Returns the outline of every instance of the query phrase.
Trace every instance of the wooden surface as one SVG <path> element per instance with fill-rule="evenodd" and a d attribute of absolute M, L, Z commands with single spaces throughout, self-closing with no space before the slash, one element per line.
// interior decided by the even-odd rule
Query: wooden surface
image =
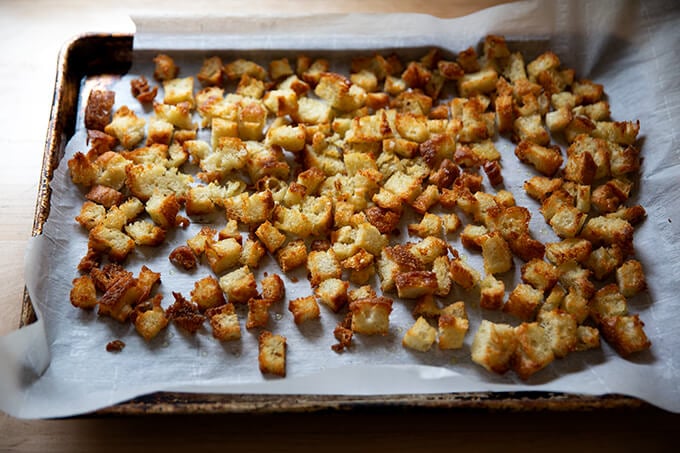
<path fill-rule="evenodd" d="M 601 412 L 559 413 L 497 413 L 436 411 L 376 410 L 347 413 L 205 416 L 163 416 L 124 418 L 84 418 L 60 420 L 22 421 L 0 414 L 0 451 L 170 451 L 207 449 L 297 451 L 344 451 L 348 448 L 379 450 L 471 449 L 475 451 L 490 451 L 500 449 L 547 449 L 551 451 L 595 450 L 614 451 L 670 451 L 680 417 L 649 408 L 641 411 L 621 410 Z M 57 55 L 61 45 L 71 37 L 86 31 L 111 32 L 133 30 L 127 14 L 153 9 L 153 3 L 126 0 L 34 1 L 0 0 L 0 147 L 3 163 L 0 167 L 0 317 L 0 336 L 18 327 L 23 289 L 23 257 L 31 230 L 46 129 L 52 98 Z M 256 0 L 224 2 L 168 0 L 156 3 L 167 11 L 209 12 L 215 10 L 239 14 L 287 12 L 420 12 L 446 17 L 460 16 L 501 1 L 346 0 L 332 2 L 310 1 Z"/>

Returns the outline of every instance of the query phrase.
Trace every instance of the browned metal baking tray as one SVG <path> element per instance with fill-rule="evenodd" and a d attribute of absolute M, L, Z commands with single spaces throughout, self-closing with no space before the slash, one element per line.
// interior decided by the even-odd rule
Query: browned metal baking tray
<path fill-rule="evenodd" d="M 424 408 L 521 411 L 549 410 L 554 411 L 650 408 L 649 404 L 635 398 L 619 395 L 593 396 L 545 392 L 498 392 L 354 396 L 330 395 L 203 394 L 160 392 L 140 397 L 97 411 L 97 415 L 189 414 L 200 413 L 263 413 L 355 410 L 359 409 Z M 74 134 L 81 88 L 86 78 L 96 76 L 117 76 L 125 74 L 131 66 L 133 58 L 133 36 L 128 34 L 85 34 L 75 38 L 64 46 L 58 60 L 54 95 L 48 127 L 32 234 L 39 235 L 50 211 L 50 184 L 54 170 L 63 156 L 67 141 Z M 25 290 L 22 306 L 21 325 L 29 324 L 36 319 L 28 294 Z"/>

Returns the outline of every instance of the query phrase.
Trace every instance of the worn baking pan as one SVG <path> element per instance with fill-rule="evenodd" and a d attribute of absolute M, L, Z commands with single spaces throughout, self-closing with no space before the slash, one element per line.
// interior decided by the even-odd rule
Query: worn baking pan
<path fill-rule="evenodd" d="M 300 412 L 309 411 L 396 408 L 443 408 L 522 411 L 545 410 L 584 410 L 625 408 L 634 409 L 650 406 L 641 400 L 621 395 L 591 396 L 546 392 L 502 392 L 353 396 L 303 395 L 217 394 L 204 394 L 159 392 L 130 400 L 98 411 L 97 415 L 139 415 L 157 413 L 179 413 Z M 79 100 L 84 79 L 117 77 L 126 73 L 131 66 L 133 58 L 133 36 L 126 34 L 87 34 L 75 38 L 63 48 L 58 61 L 54 95 L 46 141 L 32 235 L 39 235 L 50 211 L 50 184 L 54 170 L 63 156 L 66 143 L 75 131 Z M 29 324 L 36 319 L 28 293 L 25 292 L 22 306 L 21 325 Z"/>

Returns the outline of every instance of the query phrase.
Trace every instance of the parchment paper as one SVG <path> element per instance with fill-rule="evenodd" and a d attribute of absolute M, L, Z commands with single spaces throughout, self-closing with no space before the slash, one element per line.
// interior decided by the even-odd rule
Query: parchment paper
<path fill-rule="evenodd" d="M 400 339 L 413 321 L 409 301 L 395 301 L 389 335 L 379 338 L 355 336 L 355 347 L 341 355 L 331 351 L 333 328 L 340 318 L 323 307 L 320 321 L 295 326 L 284 302 L 274 307 L 268 329 L 288 336 L 288 378 L 262 377 L 257 366 L 257 332 L 244 329 L 242 341 L 218 343 L 206 327 L 192 337 L 172 326 L 148 344 L 130 326 L 71 307 L 68 296 L 76 265 L 86 250 L 86 235 L 73 220 L 82 203 L 82 191 L 71 183 L 65 161 L 76 151 L 87 151 L 82 130 L 74 136 L 54 177 L 50 216 L 41 235 L 30 242 L 25 264 L 27 285 L 39 319 L 37 323 L 0 338 L 0 409 L 16 417 L 35 418 L 66 416 L 88 412 L 154 391 L 292 394 L 348 394 L 357 395 L 489 391 L 556 391 L 596 395 L 614 393 L 632 395 L 671 411 L 680 412 L 680 340 L 675 333 L 680 323 L 676 276 L 680 274 L 679 162 L 680 81 L 677 76 L 679 10 L 669 2 L 634 3 L 588 1 L 559 3 L 525 2 L 496 7 L 465 17 L 448 20 L 413 14 L 267 17 L 172 17 L 136 18 L 135 47 L 144 58 L 157 49 L 176 52 L 185 75 L 192 73 L 196 48 L 206 54 L 246 55 L 255 48 L 263 51 L 410 48 L 435 45 L 454 53 L 481 42 L 487 33 L 505 34 L 513 49 L 523 51 L 527 60 L 549 49 L 560 55 L 563 66 L 575 68 L 577 75 L 604 84 L 615 120 L 640 119 L 643 162 L 640 184 L 632 201 L 645 206 L 649 216 L 635 232 L 636 255 L 645 267 L 649 291 L 629 301 L 631 312 L 640 314 L 653 345 L 650 350 L 625 361 L 604 344 L 601 349 L 572 354 L 523 382 L 512 375 L 494 376 L 471 362 L 468 349 L 482 315 L 473 295 L 458 290 L 450 297 L 466 300 L 472 325 L 463 350 L 442 352 L 435 348 L 424 354 L 403 349 Z M 164 296 L 164 307 L 172 302 L 171 290 L 188 295 L 195 281 L 211 272 L 205 264 L 194 273 L 181 272 L 167 263 L 167 253 L 195 233 L 201 225 L 192 224 L 186 231 L 177 230 L 149 266 L 164 275 L 159 290 Z M 532 231 L 540 239 L 549 240 L 551 233 L 521 189 L 522 182 L 534 173 L 516 162 L 511 142 L 499 137 L 506 188 L 514 193 L 519 204 L 533 208 Z M 298 283 L 287 283 L 287 299 L 312 293 L 302 271 Z M 138 250 L 126 263 L 135 274 L 147 259 L 145 250 Z M 106 353 L 105 344 L 118 337 L 128 344 L 120 354 Z M 482 259 L 474 253 L 457 247 L 478 270 Z M 125 104 L 140 109 L 137 102 L 118 95 L 115 107 Z M 136 60 L 131 75 L 144 68 L 145 61 Z M 278 269 L 270 257 L 261 271 Z"/>

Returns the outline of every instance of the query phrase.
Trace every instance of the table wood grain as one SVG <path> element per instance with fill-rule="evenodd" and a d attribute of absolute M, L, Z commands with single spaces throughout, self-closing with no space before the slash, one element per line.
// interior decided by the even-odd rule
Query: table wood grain
<path fill-rule="evenodd" d="M 70 419 L 26 421 L 0 414 L 0 451 L 36 452 L 225 450 L 236 451 L 355 451 L 367 450 L 422 451 L 463 450 L 472 451 L 523 450 L 574 451 L 671 451 L 680 417 L 652 408 L 638 410 L 622 409 L 599 412 L 524 413 L 430 410 L 375 410 L 289 414 L 247 415 L 115 417 L 83 417 Z M 31 232 L 46 130 L 54 87 L 55 68 L 59 49 L 70 38 L 84 32 L 133 32 L 128 14 L 153 11 L 172 13 L 226 11 L 234 14 L 326 12 L 418 12 L 454 18 L 503 2 L 498 0 L 471 1 L 449 0 L 347 0 L 330 2 L 312 1 L 255 0 L 223 2 L 199 0 L 186 1 L 72 0 L 65 1 L 49 0 L 30 1 L 0 0 L 0 7 L 0 170 L 0 336 L 18 328 L 24 283 L 23 258 Z"/>

